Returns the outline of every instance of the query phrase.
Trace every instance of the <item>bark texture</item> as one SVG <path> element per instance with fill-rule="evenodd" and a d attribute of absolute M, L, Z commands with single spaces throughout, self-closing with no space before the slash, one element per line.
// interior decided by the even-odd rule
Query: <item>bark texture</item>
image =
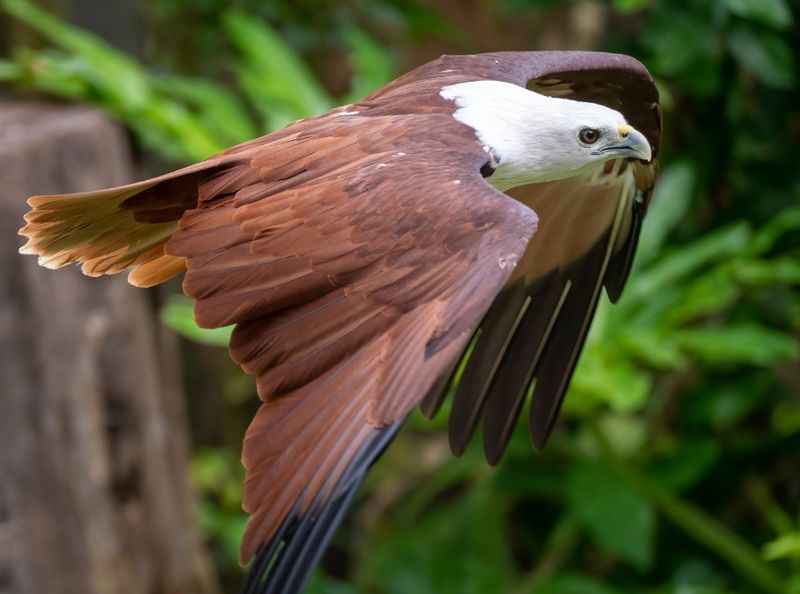
<path fill-rule="evenodd" d="M 86 190 L 130 181 L 131 171 L 125 134 L 98 114 L 85 109 L 23 104 L 0 104 L 0 397 L 0 594 L 212 594 L 218 589 L 192 515 L 192 500 L 187 478 L 188 436 L 175 339 L 159 325 L 149 293 L 129 287 L 123 278 L 88 279 L 73 268 L 53 272 L 38 267 L 34 258 L 16 254 L 22 238 L 16 236 L 28 195 Z"/>

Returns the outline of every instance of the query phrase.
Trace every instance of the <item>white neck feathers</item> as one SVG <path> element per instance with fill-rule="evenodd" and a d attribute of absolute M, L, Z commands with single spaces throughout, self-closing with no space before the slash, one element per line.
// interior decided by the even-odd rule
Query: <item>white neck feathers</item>
<path fill-rule="evenodd" d="M 599 110 L 621 116 L 612 110 L 595 104 L 545 96 L 510 83 L 491 80 L 482 80 L 446 86 L 440 92 L 441 97 L 455 102 L 457 108 L 453 114 L 457 120 L 473 128 L 480 142 L 497 157 L 498 165 L 489 182 L 502 191 L 518 185 L 556 180 L 579 174 L 596 164 L 577 161 L 574 144 L 577 131 L 584 122 L 591 124 L 595 119 Z"/>

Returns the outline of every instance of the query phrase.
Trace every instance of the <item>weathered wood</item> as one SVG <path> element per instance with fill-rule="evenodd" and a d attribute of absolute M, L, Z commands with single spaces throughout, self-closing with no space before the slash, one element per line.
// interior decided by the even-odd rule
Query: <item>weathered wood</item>
<path fill-rule="evenodd" d="M 147 292 L 129 287 L 123 278 L 87 279 L 74 269 L 53 272 L 38 267 L 34 258 L 16 254 L 22 239 L 16 235 L 29 194 L 77 191 L 127 182 L 131 174 L 124 133 L 99 115 L 86 109 L 23 105 L 0 105 L 0 379 L 0 594 L 206 594 L 218 590 L 193 520 L 191 496 L 187 478 L 188 439 L 175 339 L 160 327 Z"/>

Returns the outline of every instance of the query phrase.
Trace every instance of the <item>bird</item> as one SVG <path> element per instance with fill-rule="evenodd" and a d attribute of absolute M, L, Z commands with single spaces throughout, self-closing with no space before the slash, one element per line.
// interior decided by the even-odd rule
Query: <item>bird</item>
<path fill-rule="evenodd" d="M 532 442 L 541 449 L 551 433 L 603 289 L 613 303 L 620 297 L 630 271 L 657 174 L 662 117 L 657 88 L 645 66 L 627 55 L 585 51 L 518 51 L 442 56 L 408 72 L 359 101 L 307 119 L 165 175 L 119 187 L 74 194 L 31 197 L 21 234 L 28 239 L 19 252 L 38 256 L 38 264 L 53 269 L 76 263 L 92 277 L 127 272 L 130 285 L 149 288 L 183 273 L 182 290 L 195 301 L 196 324 L 207 329 L 233 325 L 230 357 L 255 380 L 261 403 L 243 439 L 242 462 L 246 470 L 242 507 L 250 516 L 241 546 L 241 563 L 250 565 L 245 593 L 294 594 L 301 592 L 368 472 L 415 406 L 431 419 L 452 393 L 449 440 L 453 454 L 462 455 L 480 424 L 486 458 L 492 466 L 500 460 L 527 400 Z"/>

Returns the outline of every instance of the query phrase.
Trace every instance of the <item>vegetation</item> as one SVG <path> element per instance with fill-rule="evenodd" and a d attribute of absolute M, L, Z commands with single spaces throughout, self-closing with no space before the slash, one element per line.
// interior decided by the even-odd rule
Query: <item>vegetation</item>
<path fill-rule="evenodd" d="M 497 471 L 487 468 L 477 446 L 456 460 L 447 453 L 444 412 L 433 424 L 415 416 L 375 470 L 358 505 L 312 585 L 312 592 L 410 594 L 504 592 L 516 594 L 727 594 L 800 592 L 800 200 L 796 150 L 800 143 L 800 91 L 797 68 L 799 2 L 786 0 L 616 0 L 594 4 L 605 26 L 597 47 L 630 53 L 642 59 L 658 79 L 665 108 L 666 139 L 662 178 L 646 223 L 634 273 L 619 305 L 602 303 L 555 435 L 545 452 L 534 454 L 522 423 Z M 234 143 L 362 95 L 392 77 L 411 54 L 407 43 L 394 42 L 401 34 L 434 49 L 474 50 L 457 17 L 407 0 L 332 2 L 243 2 L 234 10 L 224 1 L 149 0 L 155 34 L 184 19 L 197 24 L 186 43 L 197 52 L 180 51 L 165 41 L 162 62 L 147 67 L 86 32 L 68 26 L 25 0 L 0 0 L 0 7 L 42 35 L 42 47 L 22 47 L 0 64 L 0 78 L 18 88 L 100 106 L 130 127 L 144 148 L 174 162 L 201 158 Z M 197 425 L 193 475 L 200 494 L 199 514 L 225 580 L 239 580 L 236 558 L 243 522 L 237 441 L 253 409 L 253 388 L 231 367 L 219 362 L 227 430 L 217 435 Z M 500 30 L 526 18 L 542 28 L 585 6 L 553 0 L 502 0 L 479 9 Z M 227 332 L 203 333 L 192 324 L 190 304 L 175 296 L 164 309 L 164 321 L 189 338 L 186 356 L 226 342 Z M 330 50 L 351 76 L 349 89 L 320 68 L 319 56 Z M 209 348 L 215 361 L 225 357 L 222 347 Z"/>

